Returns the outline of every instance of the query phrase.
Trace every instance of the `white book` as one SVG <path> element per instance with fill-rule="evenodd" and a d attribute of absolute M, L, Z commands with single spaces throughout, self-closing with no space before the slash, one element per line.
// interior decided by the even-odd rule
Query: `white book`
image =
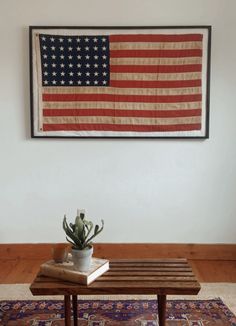
<path fill-rule="evenodd" d="M 93 281 L 104 273 L 109 269 L 109 261 L 105 259 L 98 258 L 92 257 L 91 266 L 87 272 L 81 272 L 75 269 L 73 263 L 70 258 L 68 262 L 57 263 L 53 260 L 48 261 L 44 263 L 40 266 L 40 271 L 41 275 L 52 277 L 76 283 L 87 285 L 91 284 Z"/>

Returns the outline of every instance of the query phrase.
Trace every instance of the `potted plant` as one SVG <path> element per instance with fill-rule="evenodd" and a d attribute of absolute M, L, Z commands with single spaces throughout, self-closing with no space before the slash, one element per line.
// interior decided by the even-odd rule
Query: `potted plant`
<path fill-rule="evenodd" d="M 74 268 L 82 272 L 86 272 L 89 268 L 91 263 L 91 259 L 93 251 L 92 239 L 93 239 L 103 230 L 104 226 L 104 222 L 105 221 L 101 220 L 103 226 L 96 225 L 94 226 L 92 222 L 85 219 L 85 213 L 78 210 L 77 215 L 75 219 L 75 223 L 71 223 L 67 224 L 66 215 L 64 215 L 63 224 L 63 228 L 67 236 L 66 240 L 72 244 L 72 259 L 74 264 Z"/>

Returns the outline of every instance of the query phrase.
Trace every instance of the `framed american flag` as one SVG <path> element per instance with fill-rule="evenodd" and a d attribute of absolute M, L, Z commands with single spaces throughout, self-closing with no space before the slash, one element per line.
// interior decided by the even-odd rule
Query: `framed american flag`
<path fill-rule="evenodd" d="M 94 137 L 134 138 L 209 138 L 209 103 L 210 69 L 211 26 L 133 27 L 67 27 L 29 26 L 30 48 L 31 110 L 31 123 L 32 137 L 75 137 L 79 138 Z"/>

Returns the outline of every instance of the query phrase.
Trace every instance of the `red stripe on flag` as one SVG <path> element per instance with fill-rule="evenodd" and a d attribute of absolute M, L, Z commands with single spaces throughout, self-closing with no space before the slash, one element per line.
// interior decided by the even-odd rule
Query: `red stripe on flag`
<path fill-rule="evenodd" d="M 110 86 L 114 87 L 127 88 L 174 88 L 195 87 L 200 87 L 201 85 L 201 79 L 197 79 L 195 80 L 172 80 L 164 81 L 156 80 L 152 81 L 142 80 L 110 80 Z"/>
<path fill-rule="evenodd" d="M 156 118 L 160 117 L 161 118 L 181 117 L 200 116 L 201 114 L 201 109 L 176 110 L 126 110 L 104 109 L 94 109 L 43 109 L 43 116 L 55 116 L 53 117 L 60 116 L 102 116 L 125 117 L 139 117 Z"/>
<path fill-rule="evenodd" d="M 186 102 L 190 102 L 201 101 L 201 94 L 181 95 L 155 96 L 157 95 L 127 95 L 105 94 L 50 94 L 46 93 L 42 96 L 44 101 L 53 102 L 82 101 L 94 101 L 117 102 L 128 102 L 151 103 L 165 103 Z"/>
<path fill-rule="evenodd" d="M 204 35 L 200 34 L 179 34 L 181 35 L 176 34 L 170 35 L 161 34 L 157 35 L 153 34 L 136 34 L 138 35 L 132 34 L 123 34 L 119 35 L 110 35 L 109 38 L 111 42 L 183 42 L 198 41 L 202 41 Z"/>
<path fill-rule="evenodd" d="M 201 124 L 197 123 L 195 124 L 189 124 L 167 125 L 127 125 L 105 124 L 43 124 L 43 131 L 100 131 L 123 131 L 130 132 L 128 131 L 141 132 L 155 132 L 160 131 L 158 132 L 178 131 L 182 131 L 201 130 Z"/>
<path fill-rule="evenodd" d="M 140 58 L 138 57 L 147 58 L 157 58 L 155 57 L 161 58 L 166 57 L 164 58 L 183 57 L 201 57 L 202 55 L 202 50 L 200 49 L 189 49 L 169 50 L 134 50 L 130 49 L 132 50 L 110 50 L 110 57 L 113 58 L 126 58 L 135 57 Z"/>
<path fill-rule="evenodd" d="M 114 65 L 110 66 L 110 72 L 113 73 L 135 73 L 133 72 L 140 73 L 171 73 L 192 72 L 200 72 L 203 65 L 199 64 L 191 64 L 189 65 Z"/>

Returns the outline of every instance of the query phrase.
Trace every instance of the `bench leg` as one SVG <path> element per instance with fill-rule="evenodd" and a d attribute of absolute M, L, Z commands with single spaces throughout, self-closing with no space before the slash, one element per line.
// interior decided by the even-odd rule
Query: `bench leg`
<path fill-rule="evenodd" d="M 158 308 L 159 324 L 161 326 L 165 326 L 166 324 L 166 295 L 158 295 Z"/>
<path fill-rule="evenodd" d="M 77 305 L 77 295 L 73 295 L 72 297 L 73 313 L 74 326 L 78 326 L 78 315 L 77 308 L 78 310 Z"/>
<path fill-rule="evenodd" d="M 65 320 L 65 326 L 71 326 L 71 304 L 70 295 L 65 295 L 64 298 L 64 304 Z"/>

